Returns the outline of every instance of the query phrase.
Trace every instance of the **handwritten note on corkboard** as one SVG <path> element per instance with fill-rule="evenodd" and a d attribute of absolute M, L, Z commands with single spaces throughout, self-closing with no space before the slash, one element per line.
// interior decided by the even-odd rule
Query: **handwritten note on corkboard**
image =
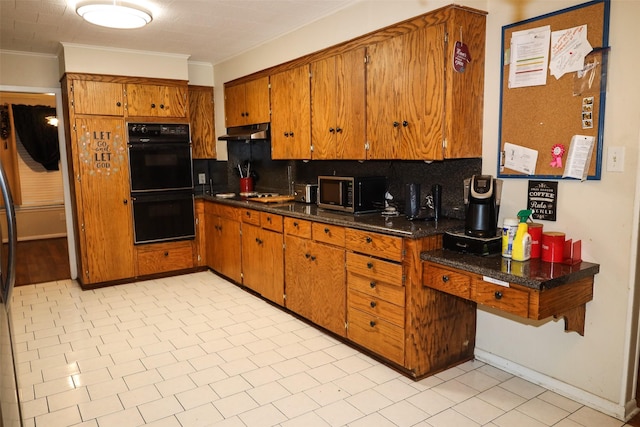
<path fill-rule="evenodd" d="M 572 139 L 577 136 L 583 139 L 594 141 L 593 154 L 584 163 L 586 179 L 600 179 L 602 156 L 610 1 L 606 0 L 596 0 L 535 18 L 512 24 L 503 27 L 502 47 L 503 51 L 498 176 L 505 178 L 530 178 L 561 179 L 565 173 L 566 162 Z M 558 67 L 570 69 L 571 61 L 587 45 L 588 49 L 584 61 L 580 60 L 580 71 L 571 71 L 563 74 L 557 72 Z M 545 48 L 542 42 L 546 36 L 548 49 L 546 58 L 540 54 Z M 538 64 L 526 69 L 526 60 L 532 60 L 531 64 Z M 530 33 L 532 43 L 523 42 Z M 511 156 L 505 159 L 507 151 Z"/>

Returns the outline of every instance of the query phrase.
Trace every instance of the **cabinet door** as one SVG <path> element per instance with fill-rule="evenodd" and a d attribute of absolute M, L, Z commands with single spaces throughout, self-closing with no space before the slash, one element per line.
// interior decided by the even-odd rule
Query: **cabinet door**
<path fill-rule="evenodd" d="M 245 93 L 246 87 L 243 83 L 239 85 L 231 86 L 225 86 L 224 90 L 225 106 L 225 121 L 226 127 L 231 127 L 244 125 L 246 122 L 245 116 L 246 112 Z"/>
<path fill-rule="evenodd" d="M 364 47 L 339 55 L 315 62 L 310 65 L 311 75 L 311 132 L 313 151 L 312 155 L 314 159 L 364 159 L 366 155 L 365 148 L 365 56 Z"/>
<path fill-rule="evenodd" d="M 196 86 L 189 86 L 189 116 L 193 157 L 195 159 L 211 159 L 216 157 L 215 135 L 214 112 L 214 91 L 213 87 Z"/>
<path fill-rule="evenodd" d="M 95 119 L 75 119 L 76 136 L 72 150 L 79 186 L 76 195 L 78 203 L 81 207 L 78 219 L 80 226 L 81 255 L 84 261 L 81 276 L 84 283 L 95 283 L 134 277 L 135 273 L 135 264 L 131 208 L 129 202 L 130 195 L 125 124 L 123 119 L 93 118 Z"/>
<path fill-rule="evenodd" d="M 245 84 L 246 88 L 245 92 L 246 112 L 245 120 L 246 124 L 266 123 L 270 121 L 270 104 L 269 81 L 269 77 L 265 75 L 265 77 L 248 82 Z"/>
<path fill-rule="evenodd" d="M 442 158 L 444 115 L 444 23 L 420 29 L 368 47 L 367 84 L 367 117 L 375 119 L 367 119 L 367 138 L 370 144 L 369 159 L 433 160 Z"/>
<path fill-rule="evenodd" d="M 206 251 L 207 265 L 215 271 L 239 283 L 242 281 L 241 273 L 241 249 L 240 226 L 240 222 L 223 218 L 217 215 L 205 214 Z"/>
<path fill-rule="evenodd" d="M 75 80 L 72 82 L 73 98 L 73 107 L 76 114 L 119 116 L 124 116 L 124 91 L 123 84 L 119 83 L 80 80 Z"/>
<path fill-rule="evenodd" d="M 127 108 L 129 116 L 142 117 L 186 117 L 187 107 L 187 91 L 186 87 L 143 84 L 126 84 L 127 96 Z"/>
<path fill-rule="evenodd" d="M 284 300 L 284 265 L 283 242 L 282 234 L 244 223 L 242 229 L 242 260 L 243 284 L 268 299 L 283 306 Z"/>
<path fill-rule="evenodd" d="M 365 49 L 361 48 L 336 56 L 336 98 L 338 107 L 336 125 L 336 150 L 338 159 L 353 159 L 358 160 L 365 159 L 366 128 L 365 117 L 366 112 L 365 79 Z"/>
<path fill-rule="evenodd" d="M 314 272 L 310 271 L 311 263 L 310 259 L 311 255 L 309 246 L 312 242 L 308 239 L 292 236 L 286 236 L 285 241 L 285 277 L 286 307 L 296 313 L 308 319 L 312 320 L 312 309 L 313 299 L 312 292 L 314 287 L 312 282 L 314 277 Z"/>
<path fill-rule="evenodd" d="M 294 69 L 271 75 L 271 91 L 272 113 L 271 121 L 272 127 L 271 137 L 272 159 L 311 159 L 310 120 L 310 91 L 308 66 L 304 65 Z"/>
<path fill-rule="evenodd" d="M 345 336 L 346 312 L 345 253 L 345 249 L 315 242 L 311 250 L 312 276 L 314 278 L 312 303 L 313 307 L 313 322 L 341 336 Z"/>

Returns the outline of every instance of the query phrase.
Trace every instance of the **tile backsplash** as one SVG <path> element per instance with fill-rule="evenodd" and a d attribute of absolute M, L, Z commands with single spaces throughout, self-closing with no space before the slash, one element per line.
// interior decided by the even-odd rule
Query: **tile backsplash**
<path fill-rule="evenodd" d="M 417 183 L 421 185 L 421 204 L 424 204 L 426 196 L 430 194 L 432 185 L 439 184 L 443 187 L 442 200 L 443 214 L 463 218 L 463 180 L 473 175 L 481 173 L 482 160 L 478 158 L 437 161 L 428 163 L 423 161 L 366 161 L 330 160 L 312 161 L 272 160 L 270 154 L 271 148 L 269 143 L 264 141 L 256 142 L 232 141 L 228 143 L 228 161 L 202 160 L 194 159 L 194 182 L 197 183 L 198 173 L 205 173 L 207 185 L 196 185 L 196 193 L 205 192 L 239 192 L 239 173 L 236 165 L 245 165 L 250 162 L 255 184 L 255 190 L 261 192 L 275 192 L 286 195 L 289 191 L 288 166 L 294 181 L 300 183 L 317 183 L 317 175 L 385 175 L 389 180 L 389 192 L 400 210 L 404 208 L 405 188 L 406 184 Z"/>

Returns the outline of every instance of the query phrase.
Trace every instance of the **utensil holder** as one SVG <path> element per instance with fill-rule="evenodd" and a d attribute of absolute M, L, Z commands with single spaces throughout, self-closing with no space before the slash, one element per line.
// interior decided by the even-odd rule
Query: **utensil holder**
<path fill-rule="evenodd" d="M 240 178 L 240 192 L 242 193 L 246 193 L 253 192 L 254 190 L 254 185 L 253 178 L 251 177 L 243 177 L 245 178 Z"/>

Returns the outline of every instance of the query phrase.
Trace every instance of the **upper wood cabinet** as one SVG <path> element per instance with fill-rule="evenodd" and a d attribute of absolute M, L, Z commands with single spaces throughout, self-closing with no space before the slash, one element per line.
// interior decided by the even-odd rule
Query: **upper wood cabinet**
<path fill-rule="evenodd" d="M 225 85 L 225 123 L 227 127 L 239 126 L 260 123 L 266 123 L 270 121 L 269 79 L 267 76 L 244 83 L 230 86 Z"/>
<path fill-rule="evenodd" d="M 271 124 L 271 139 L 272 159 L 311 159 L 310 116 L 310 99 L 309 68 L 308 64 L 293 68 L 270 76 L 272 113 Z"/>
<path fill-rule="evenodd" d="M 143 117 L 186 118 L 188 109 L 187 92 L 188 92 L 187 85 L 173 86 L 149 84 L 130 83 L 126 84 L 127 106 L 128 116 Z"/>
<path fill-rule="evenodd" d="M 312 159 L 353 159 L 360 160 L 366 158 L 365 142 L 365 48 L 360 48 L 311 63 L 310 67 L 311 75 L 311 131 Z"/>
<path fill-rule="evenodd" d="M 216 157 L 214 113 L 214 91 L 213 87 L 201 86 L 190 86 L 188 87 L 189 101 L 189 118 L 191 135 L 193 159 L 211 159 Z"/>
<path fill-rule="evenodd" d="M 444 25 L 437 25 L 416 30 L 373 45 L 368 47 L 367 81 L 367 117 L 372 119 L 367 121 L 367 138 L 370 144 L 368 159 L 440 159 L 443 140 L 444 98 L 444 80 L 442 76 L 444 65 Z"/>
<path fill-rule="evenodd" d="M 120 83 L 104 81 L 78 80 L 72 80 L 70 86 L 71 93 L 69 94 L 71 105 L 75 114 L 118 116 L 123 116 L 125 111 L 125 102 L 124 85 Z"/>
<path fill-rule="evenodd" d="M 484 70 L 485 15 L 464 9 L 450 8 L 442 21 L 368 46 L 367 83 L 367 138 L 370 144 L 369 159 L 440 160 L 451 158 L 480 157 L 482 148 L 482 113 Z M 454 71 L 453 62 L 456 42 L 465 42 L 471 55 L 471 62 L 465 64 L 463 72 Z"/>

